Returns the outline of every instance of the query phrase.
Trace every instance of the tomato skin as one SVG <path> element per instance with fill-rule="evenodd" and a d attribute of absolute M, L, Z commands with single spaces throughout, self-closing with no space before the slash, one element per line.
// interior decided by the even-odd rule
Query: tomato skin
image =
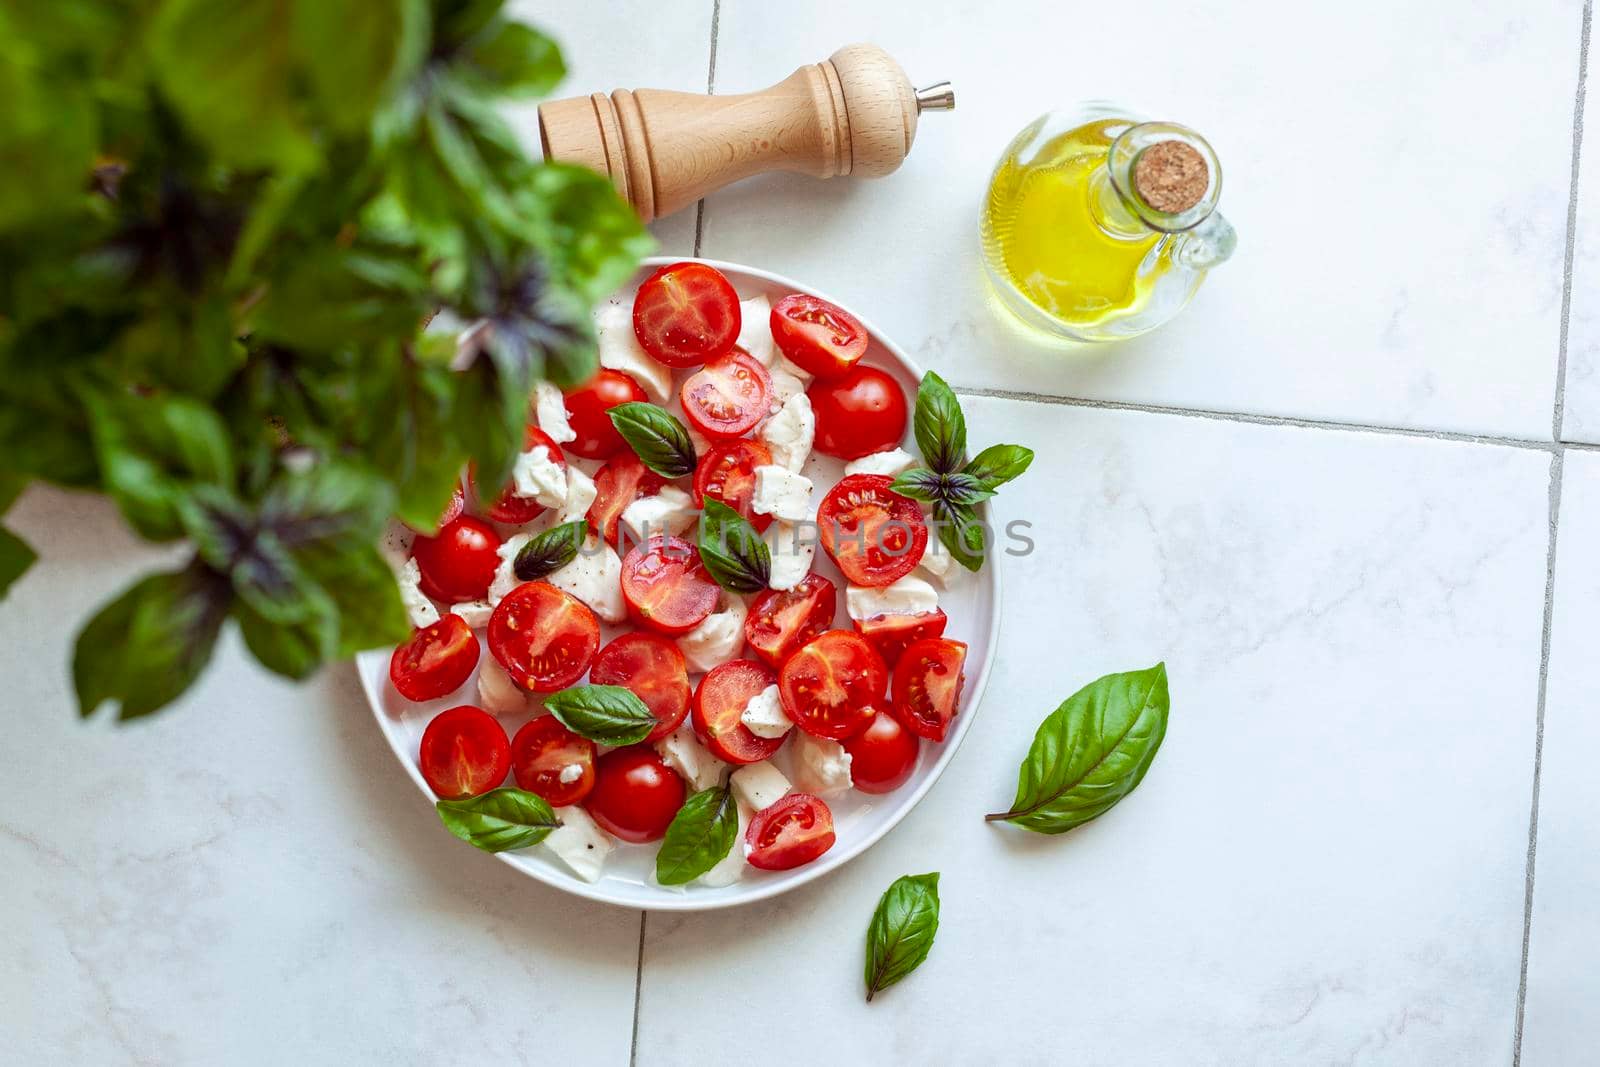
<path fill-rule="evenodd" d="M 523 583 L 501 600 L 492 613 L 486 635 L 491 653 L 517 685 L 534 692 L 553 692 L 574 684 L 589 668 L 599 645 L 599 623 L 593 611 L 580 600 L 544 581 Z"/>
<path fill-rule="evenodd" d="M 685 787 L 682 780 L 653 749 L 637 745 L 614 750 L 599 758 L 596 767 L 596 781 L 585 802 L 585 809 L 603 829 L 622 840 L 633 843 L 644 843 L 662 838 L 685 798 Z"/>
<path fill-rule="evenodd" d="M 496 522 L 514 525 L 521 525 L 532 521 L 548 509 L 535 499 L 517 496 L 513 484 L 506 487 L 499 498 L 487 511 L 487 517 Z M 526 428 L 523 452 L 528 452 L 537 447 L 545 447 L 552 461 L 564 470 L 567 465 L 564 454 L 558 445 L 541 430 L 531 425 Z"/>
<path fill-rule="evenodd" d="M 770 328 L 777 346 L 789 360 L 818 378 L 825 380 L 837 378 L 849 371 L 865 355 L 870 338 L 864 325 L 851 314 L 838 306 L 820 298 L 803 294 L 791 294 L 778 301 L 771 309 Z"/>
<path fill-rule="evenodd" d="M 510 763 L 510 745 L 504 729 L 494 717 L 478 707 L 464 704 L 442 712 L 426 726 L 419 749 L 419 769 L 430 787 L 441 799 L 459 799 L 482 794 L 504 782 Z"/>
<path fill-rule="evenodd" d="M 619 685 L 626 687 L 642 700 L 659 721 L 645 740 L 647 744 L 663 739 L 679 727 L 688 715 L 691 697 L 686 661 L 680 649 L 669 640 L 650 634 L 637 632 L 620 635 L 600 650 L 590 669 L 590 682 L 594 684 Z"/>
<path fill-rule="evenodd" d="M 892 791 L 907 781 L 914 771 L 920 746 L 919 738 L 905 727 L 902 722 L 889 712 L 879 710 L 864 732 L 841 743 L 851 757 L 851 777 L 855 789 L 870 794 L 884 794 Z"/>
<path fill-rule="evenodd" d="M 567 444 L 567 450 L 583 458 L 606 459 L 628 447 L 625 441 L 610 420 L 608 410 L 623 403 L 647 401 L 647 394 L 632 378 L 618 371 L 603 368 L 588 382 L 565 393 L 565 404 L 570 425 L 577 437 Z"/>
<path fill-rule="evenodd" d="M 623 512 L 634 500 L 658 493 L 667 482 L 647 467 L 630 449 L 608 461 L 595 476 L 596 498 L 586 515 L 590 528 L 605 539 L 607 543 L 616 546 L 618 538 L 618 523 Z"/>
<path fill-rule="evenodd" d="M 824 498 L 818 510 L 819 539 L 824 549 L 848 580 L 855 585 L 878 587 L 890 585 L 915 569 L 926 548 L 929 533 L 921 508 L 916 502 L 892 491 L 893 478 L 879 475 L 859 474 L 842 478 Z"/>
<path fill-rule="evenodd" d="M 935 607 L 934 611 L 912 615 L 882 615 L 854 622 L 854 628 L 871 642 L 889 667 L 893 668 L 906 648 L 915 641 L 926 638 L 943 636 L 948 620 L 943 610 Z"/>
<path fill-rule="evenodd" d="M 914 642 L 903 653 L 894 673 L 892 711 L 905 727 L 920 737 L 937 742 L 943 741 L 959 710 L 961 692 L 965 682 L 964 669 L 967 647 L 963 642 L 942 638 L 930 638 Z"/>
<path fill-rule="evenodd" d="M 807 391 L 816 419 L 814 448 L 819 452 L 842 459 L 854 459 L 898 446 L 906 430 L 908 411 L 904 393 L 892 375 L 873 367 L 858 364 L 836 379 L 815 382 Z"/>
<path fill-rule="evenodd" d="M 708 363 L 685 379 L 680 389 L 681 406 L 689 423 L 705 436 L 714 440 L 737 438 L 753 429 L 769 412 L 772 390 L 771 376 L 762 364 L 746 352 L 737 348 L 730 353 Z"/>
<path fill-rule="evenodd" d="M 432 537 L 419 536 L 413 541 L 412 554 L 421 572 L 421 588 L 430 597 L 451 603 L 485 598 L 500 562 L 498 554 L 502 539 L 488 522 L 470 515 L 460 515 L 442 527 L 437 535 Z"/>
<path fill-rule="evenodd" d="M 772 671 L 762 664 L 743 659 L 729 661 L 714 668 L 703 677 L 694 694 L 692 717 L 693 729 L 698 739 L 718 758 L 733 764 L 749 764 L 768 758 L 780 749 L 785 738 L 763 738 L 751 732 L 741 721 L 742 712 L 750 699 L 778 681 Z"/>
<path fill-rule="evenodd" d="M 832 581 L 812 572 L 791 590 L 769 590 L 761 593 L 751 605 L 745 620 L 745 638 L 752 652 L 771 667 L 778 668 L 801 647 L 829 628 L 837 610 L 837 592 Z"/>
<path fill-rule="evenodd" d="M 465 683 L 478 661 L 481 650 L 477 640 L 463 619 L 454 613 L 443 613 L 438 622 L 416 631 L 407 642 L 395 648 L 390 660 L 390 679 L 397 691 L 408 700 L 422 702 L 445 696 Z"/>
<path fill-rule="evenodd" d="M 511 741 L 511 768 L 518 787 L 539 795 L 553 806 L 562 807 L 581 802 L 592 790 L 596 780 L 597 747 L 593 742 L 569 730 L 553 715 L 542 715 L 531 720 L 520 729 Z M 578 767 L 582 771 L 573 781 L 562 781 L 563 772 L 569 767 Z"/>
<path fill-rule="evenodd" d="M 854 631 L 833 630 L 823 633 L 792 655 L 780 670 L 779 683 L 783 707 L 796 726 L 815 737 L 841 741 L 863 732 L 870 724 L 888 686 L 889 673 L 882 659 L 869 643 Z"/>
<path fill-rule="evenodd" d="M 695 628 L 714 610 L 720 595 L 720 589 L 705 570 L 697 550 L 687 542 L 677 537 L 658 535 L 628 551 L 622 562 L 621 587 L 630 615 L 639 624 L 669 636 L 680 636 Z"/>
<path fill-rule="evenodd" d="M 695 366 L 723 356 L 733 348 L 741 329 L 741 310 L 736 290 L 721 272 L 703 263 L 681 262 L 661 267 L 638 288 L 633 309 L 633 323 L 636 337 L 647 353 L 659 362 L 674 369 Z"/>
<path fill-rule="evenodd" d="M 465 510 L 465 498 L 463 489 L 458 485 L 453 492 L 451 497 L 433 528 L 436 531 L 453 521 Z M 420 535 L 426 535 L 429 531 L 416 529 L 407 524 L 407 528 Z"/>
<path fill-rule="evenodd" d="M 746 832 L 746 843 L 750 849 L 748 861 L 752 866 L 767 870 L 788 870 L 812 862 L 828 851 L 836 841 L 831 811 L 823 800 L 810 794 L 791 793 L 754 816 Z"/>
<path fill-rule="evenodd" d="M 755 467 L 773 463 L 770 448 L 762 442 L 748 439 L 737 439 L 732 441 L 715 445 L 699 459 L 693 482 L 693 495 L 697 507 L 704 507 L 704 497 L 709 496 L 727 505 L 747 520 L 760 532 L 765 530 L 774 519 L 771 515 L 755 514 L 752 507 L 755 481 Z"/>

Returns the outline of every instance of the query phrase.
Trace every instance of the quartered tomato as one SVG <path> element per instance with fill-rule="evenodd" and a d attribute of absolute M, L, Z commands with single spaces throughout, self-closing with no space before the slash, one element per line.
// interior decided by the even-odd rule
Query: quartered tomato
<path fill-rule="evenodd" d="M 967 647 L 963 642 L 943 638 L 929 638 L 912 643 L 902 655 L 894 671 L 892 711 L 907 728 L 919 736 L 934 741 L 943 741 L 959 709 Z"/>
<path fill-rule="evenodd" d="M 813 573 L 808 575 L 791 590 L 769 590 L 760 594 L 751 605 L 745 620 L 745 640 L 755 655 L 776 669 L 796 651 L 830 626 L 836 612 L 837 596 L 835 587 L 827 578 Z"/>
<path fill-rule="evenodd" d="M 454 691 L 467 681 L 480 656 L 480 645 L 464 620 L 454 613 L 444 613 L 437 622 L 416 631 L 407 642 L 397 647 L 391 655 L 390 678 L 397 691 L 408 700 L 419 702 L 435 699 Z"/>
<path fill-rule="evenodd" d="M 752 866 L 767 870 L 787 870 L 812 862 L 828 851 L 836 841 L 831 811 L 822 799 L 808 794 L 792 793 L 757 814 L 752 820 L 746 832 L 746 844 L 749 848 L 748 861 Z"/>
<path fill-rule="evenodd" d="M 677 636 L 689 632 L 715 610 L 721 590 L 706 571 L 696 548 L 680 538 L 662 535 L 630 549 L 622 562 L 621 587 L 631 616 L 639 623 L 669 636 Z"/>
<path fill-rule="evenodd" d="M 740 303 L 735 289 L 721 272 L 703 263 L 683 262 L 662 267 L 639 287 L 634 303 L 633 322 L 636 338 L 648 354 L 668 367 L 681 368 L 699 365 L 727 354 L 734 346 L 741 328 Z"/>
<path fill-rule="evenodd" d="M 772 516 L 755 514 L 752 507 L 755 481 L 755 467 L 772 464 L 772 454 L 767 445 L 761 442 L 747 439 L 738 439 L 722 444 L 715 445 L 700 458 L 694 477 L 693 490 L 696 505 L 702 507 L 705 496 L 721 501 L 750 522 L 759 531 L 764 531 L 772 520 Z"/>
<path fill-rule="evenodd" d="M 597 747 L 593 742 L 571 731 L 552 715 L 542 715 L 531 720 L 518 731 L 511 742 L 511 769 L 518 787 L 540 796 L 553 806 L 562 807 L 582 801 L 593 789 L 596 778 Z"/>
<path fill-rule="evenodd" d="M 848 460 L 899 446 L 907 425 L 907 407 L 904 394 L 893 376 L 876 368 L 858 364 L 835 379 L 815 382 L 807 391 L 815 417 L 815 449 L 825 454 Z"/>
<path fill-rule="evenodd" d="M 658 636 L 642 633 L 629 633 L 617 637 L 599 651 L 590 669 L 590 683 L 624 686 L 640 698 L 659 721 L 646 739 L 647 743 L 661 740 L 679 727 L 688 714 L 691 694 L 685 657 L 674 643 Z"/>
<path fill-rule="evenodd" d="M 510 745 L 504 729 L 494 717 L 476 706 L 464 705 L 442 712 L 429 723 L 422 736 L 419 753 L 419 768 L 430 788 L 442 799 L 458 799 L 478 795 L 496 787 L 504 781 L 510 764 Z"/>
<path fill-rule="evenodd" d="M 622 840 L 634 843 L 650 842 L 662 837 L 685 799 L 684 782 L 653 749 L 643 746 L 630 746 L 607 753 L 598 760 L 595 785 L 585 801 L 586 810 L 603 829 Z"/>
<path fill-rule="evenodd" d="M 565 405 L 570 425 L 577 437 L 567 445 L 567 450 L 581 457 L 592 459 L 606 459 L 628 447 L 612 423 L 608 413 L 610 409 L 623 403 L 647 401 L 647 394 L 630 376 L 611 369 L 600 369 L 590 381 L 565 393 Z"/>
<path fill-rule="evenodd" d="M 518 685 L 534 692 L 553 692 L 574 684 L 587 671 L 599 645 L 599 623 L 593 611 L 581 601 L 547 582 L 525 582 L 503 598 L 491 615 L 487 635 L 490 652 Z"/>
<path fill-rule="evenodd" d="M 889 675 L 883 660 L 866 640 L 853 631 L 831 630 L 818 636 L 791 656 L 780 670 L 779 683 L 784 710 L 797 726 L 812 736 L 841 741 L 861 733 L 870 723 L 887 689 Z"/>
<path fill-rule="evenodd" d="M 694 732 L 703 744 L 718 758 L 733 764 L 749 764 L 768 758 L 782 746 L 785 737 L 765 738 L 754 734 L 743 723 L 741 717 L 749 700 L 778 681 L 772 671 L 760 663 L 743 659 L 729 661 L 714 668 L 703 677 L 694 694 L 692 720 Z"/>
<path fill-rule="evenodd" d="M 821 298 L 803 294 L 792 294 L 781 299 L 772 308 L 770 319 L 771 332 L 778 347 L 790 361 L 819 378 L 828 379 L 839 377 L 857 363 L 866 352 L 869 336 L 863 324 L 847 311 Z"/>
<path fill-rule="evenodd" d="M 876 587 L 887 586 L 908 574 L 917 566 L 927 546 L 928 530 L 919 504 L 892 491 L 893 478 L 880 475 L 857 474 L 845 477 L 824 497 L 818 512 L 819 538 L 823 547 L 851 584 Z"/>
<path fill-rule="evenodd" d="M 617 545 L 619 519 L 628 506 L 637 498 L 657 494 L 666 483 L 665 479 L 644 465 L 630 449 L 612 458 L 596 474 L 594 480 L 596 496 L 586 516 L 589 526 L 613 546 Z"/>
<path fill-rule="evenodd" d="M 737 438 L 751 430 L 770 413 L 772 382 L 767 369 L 751 355 L 737 348 L 733 352 L 709 362 L 685 379 L 680 390 L 682 410 L 690 424 L 707 437 L 715 439 Z"/>
<path fill-rule="evenodd" d="M 854 788 L 869 794 L 881 794 L 891 792 L 908 780 L 914 770 L 920 745 L 918 738 L 888 711 L 878 711 L 864 732 L 841 743 L 851 757 L 850 772 Z"/>
<path fill-rule="evenodd" d="M 431 597 L 451 603 L 485 598 L 500 562 L 498 554 L 502 539 L 486 521 L 469 515 L 460 515 L 442 527 L 435 537 L 416 537 L 411 552 L 421 571 L 421 589 Z"/>
<path fill-rule="evenodd" d="M 947 623 L 947 617 L 941 609 L 936 608 L 930 612 L 906 615 L 902 614 L 880 615 L 864 620 L 855 621 L 854 626 L 877 650 L 889 667 L 894 666 L 907 646 L 916 640 L 943 636 Z"/>
<path fill-rule="evenodd" d="M 547 509 L 535 499 L 516 495 L 514 485 L 508 485 L 493 506 L 488 509 L 487 517 L 496 522 L 519 525 L 531 522 Z M 537 427 L 530 426 L 526 429 L 523 451 L 528 452 L 539 447 L 545 448 L 551 461 L 564 470 L 567 466 L 564 454 L 558 445 Z"/>

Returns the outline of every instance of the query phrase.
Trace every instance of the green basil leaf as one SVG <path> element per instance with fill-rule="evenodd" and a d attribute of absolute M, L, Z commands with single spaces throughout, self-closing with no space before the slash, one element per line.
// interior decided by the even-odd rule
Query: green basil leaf
<path fill-rule="evenodd" d="M 436 811 L 447 830 L 460 839 L 486 852 L 499 852 L 529 847 L 543 840 L 561 824 L 550 805 L 536 793 L 504 786 L 479 796 L 458 800 L 443 800 L 436 802 Z"/>
<path fill-rule="evenodd" d="M 1034 458 L 1034 451 L 1025 447 L 1016 445 L 998 444 L 984 449 L 963 469 L 965 474 L 975 477 L 992 490 L 1018 477 L 1028 469 Z"/>
<path fill-rule="evenodd" d="M 697 459 L 694 447 L 684 426 L 666 410 L 647 402 L 629 402 L 612 407 L 608 412 L 612 423 L 645 465 L 654 472 L 666 478 L 682 477 L 694 473 Z"/>
<path fill-rule="evenodd" d="M 1159 663 L 1148 670 L 1108 675 L 1091 683 L 1063 702 L 1040 726 L 1020 770 L 1016 797 L 1009 811 L 987 815 L 988 821 L 1007 821 L 1039 833 L 1060 834 L 1103 815 L 1136 788 L 1147 772 L 1165 736 L 1170 702 L 1165 664 Z"/>
<path fill-rule="evenodd" d="M 318 587 L 313 587 L 313 595 L 306 597 L 309 609 L 293 622 L 282 622 L 263 614 L 242 597 L 235 602 L 232 612 L 246 646 L 261 664 L 281 676 L 297 681 L 305 679 L 336 654 L 339 646 L 340 622 L 338 610 L 332 599 Z"/>
<path fill-rule="evenodd" d="M 708 496 L 703 500 L 703 511 L 698 540 L 699 553 L 706 570 L 723 589 L 738 593 L 755 593 L 767 589 L 771 571 L 771 550 L 751 523 L 725 504 Z"/>
<path fill-rule="evenodd" d="M 609 179 L 584 167 L 549 162 L 533 169 L 529 179 L 517 185 L 514 194 L 522 214 L 540 218 L 552 237 L 546 252 L 553 272 L 560 273 L 583 307 L 591 307 L 619 288 L 634 271 L 640 258 L 654 250 L 655 243 L 635 212 L 616 192 Z M 568 381 L 556 381 L 561 385 L 575 385 L 592 377 L 594 362 L 571 369 L 580 374 Z M 593 346 L 589 347 L 589 361 L 597 360 Z"/>
<path fill-rule="evenodd" d="M 37 557 L 35 551 L 23 540 L 4 526 L 0 526 L 0 597 L 4 596 L 10 587 L 31 565 Z"/>
<path fill-rule="evenodd" d="M 933 504 L 942 498 L 943 476 L 929 467 L 915 467 L 904 472 L 895 479 L 891 487 L 894 492 L 912 499 Z"/>
<path fill-rule="evenodd" d="M 966 426 L 963 413 L 954 392 L 936 373 L 928 371 L 919 386 L 914 415 L 914 433 L 925 462 L 934 471 L 942 474 L 957 471 L 966 447 Z"/>
<path fill-rule="evenodd" d="M 669 825 L 656 859 L 656 880 L 663 885 L 683 885 L 706 873 L 729 855 L 738 837 L 739 821 L 737 803 L 730 789 L 718 786 L 696 793 L 685 802 Z"/>
<path fill-rule="evenodd" d="M 548 37 L 527 25 L 510 21 L 501 23 L 492 33 L 473 39 L 462 58 L 472 65 L 474 74 L 482 78 L 496 92 L 511 97 L 541 96 L 549 92 L 565 76 L 565 67 L 558 46 Z"/>
<path fill-rule="evenodd" d="M 940 906 L 938 891 L 939 874 L 935 872 L 918 876 L 906 875 L 896 880 L 883 894 L 875 910 L 867 931 L 865 971 L 866 1001 L 872 1001 L 875 994 L 905 978 L 926 959 L 938 929 Z"/>
<path fill-rule="evenodd" d="M 338 613 L 338 640 L 334 656 L 344 659 L 364 650 L 393 646 L 407 639 L 413 631 L 401 601 L 394 575 L 375 544 L 346 539 L 335 543 L 321 543 L 296 550 L 295 557 L 301 567 L 330 597 Z"/>
<path fill-rule="evenodd" d="M 332 461 L 321 461 L 302 472 L 286 472 L 269 487 L 261 506 L 261 523 L 290 549 L 328 541 L 375 542 L 394 506 L 394 496 L 388 485 L 368 468 Z"/>
<path fill-rule="evenodd" d="M 515 575 L 523 582 L 538 580 L 564 567 L 574 559 L 588 536 L 588 527 L 585 521 L 579 520 L 557 526 L 534 537 L 523 546 L 515 558 L 513 568 Z"/>
<path fill-rule="evenodd" d="M 969 571 L 977 572 L 984 563 L 987 546 L 987 536 L 984 526 L 971 506 L 940 502 L 934 505 L 934 516 L 939 538 L 955 559 Z"/>
<path fill-rule="evenodd" d="M 985 484 L 975 476 L 962 472 L 955 472 L 941 476 L 941 498 L 954 505 L 971 507 L 995 495 L 995 490 Z"/>
<path fill-rule="evenodd" d="M 595 742 L 617 746 L 632 744 L 643 740 L 657 724 L 658 720 L 640 698 L 625 687 L 614 685 L 585 685 L 571 688 L 552 694 L 544 699 L 544 706 L 564 725 L 576 733 Z"/>
<path fill-rule="evenodd" d="M 292 16 L 295 45 L 323 110 L 338 126 L 351 131 L 364 127 L 388 90 L 413 74 L 428 50 L 428 6 L 425 0 L 295 0 Z"/>

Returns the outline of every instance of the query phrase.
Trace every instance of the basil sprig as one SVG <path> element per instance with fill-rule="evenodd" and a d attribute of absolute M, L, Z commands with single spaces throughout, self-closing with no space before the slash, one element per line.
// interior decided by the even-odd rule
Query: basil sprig
<path fill-rule="evenodd" d="M 939 872 L 903 876 L 892 883 L 880 899 L 868 927 L 864 976 L 867 1002 L 871 1002 L 875 994 L 905 978 L 926 959 L 938 929 L 940 904 L 938 892 Z"/>
<path fill-rule="evenodd" d="M 548 803 L 535 793 L 508 787 L 496 789 L 481 795 L 459 800 L 441 800 L 436 803 L 436 810 L 443 824 L 454 836 L 484 851 L 497 852 L 525 848 L 538 843 L 562 824 Z"/>
<path fill-rule="evenodd" d="M 632 744 L 643 740 L 659 722 L 655 716 L 638 696 L 625 687 L 614 685 L 585 685 L 574 687 L 552 694 L 544 699 L 544 706 L 567 728 L 591 741 L 616 746 Z"/>
<path fill-rule="evenodd" d="M 612 407 L 608 413 L 613 425 L 647 468 L 666 478 L 677 478 L 692 474 L 696 468 L 697 456 L 687 430 L 673 415 L 658 406 L 645 402 L 629 402 Z"/>
<path fill-rule="evenodd" d="M 663 885 L 683 885 L 708 872 L 729 855 L 738 837 L 739 819 L 736 800 L 727 786 L 717 786 L 696 793 L 685 802 L 669 825 L 656 858 L 656 880 Z"/>
<path fill-rule="evenodd" d="M 573 560 L 587 537 L 588 529 L 586 521 L 580 520 L 556 526 L 530 539 L 518 552 L 513 562 L 513 571 L 520 581 L 535 581 L 563 568 Z"/>
<path fill-rule="evenodd" d="M 735 593 L 753 593 L 765 590 L 770 580 L 771 564 L 770 548 L 751 524 L 734 510 L 722 502 L 708 496 L 703 500 L 703 512 L 698 541 L 699 553 L 707 571 L 720 587 Z"/>
<path fill-rule="evenodd" d="M 1170 704 L 1167 675 L 1164 662 L 1146 670 L 1107 675 L 1089 684 L 1065 701 L 1041 725 L 1020 770 L 1016 796 L 1010 810 L 985 816 L 988 821 L 1006 821 L 1038 833 L 1061 834 L 1101 816 L 1134 790 L 1144 778 L 1165 736 Z"/>

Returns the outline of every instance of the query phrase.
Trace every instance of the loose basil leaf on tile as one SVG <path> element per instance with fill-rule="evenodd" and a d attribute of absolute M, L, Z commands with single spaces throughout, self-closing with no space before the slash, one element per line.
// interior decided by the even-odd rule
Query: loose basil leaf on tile
<path fill-rule="evenodd" d="M 515 556 L 513 570 L 517 578 L 523 581 L 536 581 L 564 567 L 574 559 L 587 537 L 588 527 L 585 521 L 580 520 L 556 526 L 530 539 Z"/>
<path fill-rule="evenodd" d="M 871 919 L 867 933 L 864 977 L 867 1001 L 871 1002 L 877 993 L 905 978 L 926 959 L 938 929 L 940 906 L 938 891 L 939 873 L 901 876 L 882 895 Z"/>
<path fill-rule="evenodd" d="M 443 824 L 454 836 L 484 851 L 497 852 L 525 848 L 538 843 L 561 824 L 550 805 L 537 794 L 519 789 L 503 787 L 478 796 L 459 800 L 443 800 L 436 802 L 436 810 Z"/>
<path fill-rule="evenodd" d="M 581 736 L 598 743 L 616 746 L 636 743 L 643 740 L 659 722 L 640 698 L 625 687 L 614 685 L 584 685 L 570 688 L 550 695 L 544 699 L 544 706 L 565 726 Z"/>
<path fill-rule="evenodd" d="M 707 496 L 704 500 L 698 547 L 702 561 L 707 571 L 722 588 L 738 593 L 753 593 L 765 590 L 770 579 L 771 567 L 770 548 L 751 524 L 726 504 Z"/>
<path fill-rule="evenodd" d="M 913 421 L 915 437 L 927 465 L 937 473 L 947 473 L 958 469 L 966 446 L 966 424 L 958 401 L 952 390 L 936 373 L 929 371 L 924 376 L 918 390 Z"/>
<path fill-rule="evenodd" d="M 984 449 L 963 469 L 963 473 L 976 478 L 988 488 L 993 489 L 1018 477 L 1028 469 L 1034 458 L 1034 452 L 1030 449 L 1019 445 L 997 444 Z"/>
<path fill-rule="evenodd" d="M 668 827 L 656 859 L 656 880 L 663 885 L 683 885 L 706 873 L 729 855 L 737 840 L 739 825 L 737 803 L 730 789 L 718 785 L 694 794 L 683 805 Z"/>
<path fill-rule="evenodd" d="M 615 427 L 646 467 L 666 478 L 682 477 L 694 473 L 697 459 L 695 450 L 685 427 L 666 410 L 646 402 L 629 402 L 611 408 L 608 414 Z"/>
<path fill-rule="evenodd" d="M 1061 704 L 1040 726 L 1020 770 L 1016 798 L 1008 811 L 986 815 L 987 821 L 1006 821 L 1038 833 L 1061 834 L 1101 816 L 1134 790 L 1144 778 L 1165 736 L 1170 703 L 1167 674 L 1164 662 L 1146 670 L 1106 675 L 1086 686 Z"/>

